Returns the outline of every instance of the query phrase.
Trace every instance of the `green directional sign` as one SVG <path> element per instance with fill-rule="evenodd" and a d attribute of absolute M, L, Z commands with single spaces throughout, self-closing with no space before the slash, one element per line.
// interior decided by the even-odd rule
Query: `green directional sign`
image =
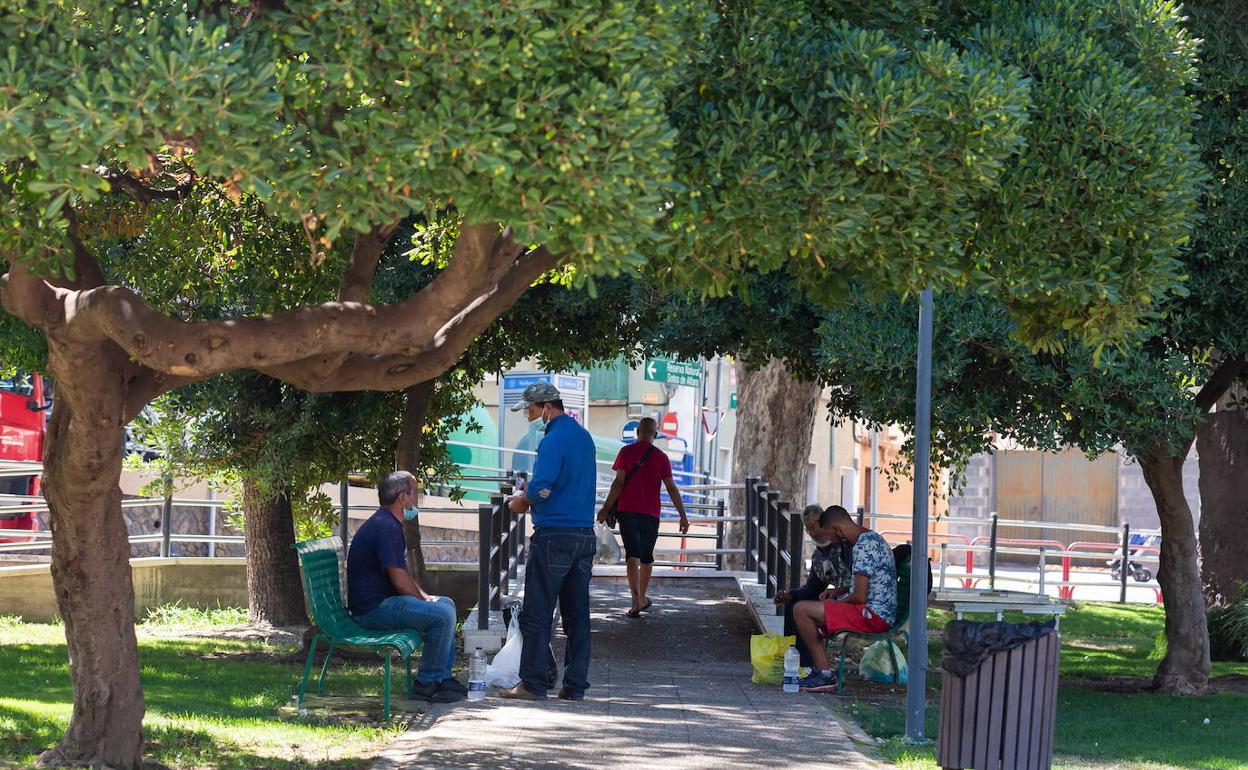
<path fill-rule="evenodd" d="M 660 382 L 674 385 L 694 387 L 699 386 L 701 379 L 701 364 L 696 362 L 685 362 L 659 358 L 657 359 L 647 359 L 645 363 L 644 377 L 648 381 Z"/>

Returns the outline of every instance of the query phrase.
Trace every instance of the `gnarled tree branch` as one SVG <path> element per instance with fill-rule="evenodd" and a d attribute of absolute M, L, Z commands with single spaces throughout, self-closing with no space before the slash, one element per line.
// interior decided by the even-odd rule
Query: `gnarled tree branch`
<path fill-rule="evenodd" d="M 1241 355 L 1223 360 L 1214 371 L 1196 396 L 1196 402 L 1202 413 L 1208 412 L 1226 392 L 1245 369 L 1245 360 Z"/>
<path fill-rule="evenodd" d="M 368 298 L 376 268 L 385 246 L 394 230 L 397 226 L 397 222 L 376 227 L 367 233 L 357 235 L 354 243 L 350 261 L 341 278 L 338 295 L 338 302 L 365 302 Z M 349 352 L 344 351 L 334 354 L 327 354 L 313 364 L 320 370 L 322 376 L 327 376 L 341 366 Z"/>
<path fill-rule="evenodd" d="M 125 194 L 138 202 L 149 203 L 157 201 L 178 200 L 185 198 L 192 190 L 195 184 L 194 178 L 170 188 L 151 188 L 138 179 L 122 171 L 101 166 L 96 172 L 109 183 L 112 191 Z"/>
<path fill-rule="evenodd" d="M 66 279 L 63 283 L 57 282 L 68 288 L 82 289 L 100 286 L 105 283 L 105 277 L 97 259 L 86 246 L 80 235 L 77 215 L 72 207 L 68 206 L 64 210 L 68 223 L 67 234 L 72 245 L 75 257 L 74 264 L 74 277 L 72 281 Z"/>
<path fill-rule="evenodd" d="M 332 302 L 271 315 L 210 322 L 182 322 L 157 312 L 135 293 L 123 287 L 109 286 L 74 292 L 53 288 L 64 305 L 64 318 L 73 320 L 64 331 L 77 341 L 111 339 L 142 366 L 195 380 L 239 368 L 255 368 L 273 372 L 292 362 L 301 362 L 299 380 L 318 380 L 312 390 L 344 390 L 309 371 L 313 362 L 340 354 L 366 350 L 403 359 L 444 360 L 444 338 L 468 335 L 468 341 L 511 304 L 535 278 L 559 261 L 544 248 L 522 254 L 508 233 L 491 224 L 465 227 L 450 264 L 430 285 L 400 303 L 376 306 L 355 302 Z M 400 377 L 386 388 L 401 388 L 433 375 Z M 461 351 L 456 350 L 444 367 L 449 365 Z M 351 389 L 378 387 L 367 383 Z M 459 278 L 453 282 L 446 280 L 448 273 Z M 335 377 L 341 376 L 344 366 L 337 367 Z"/>
<path fill-rule="evenodd" d="M 154 370 L 131 363 L 133 369 L 127 377 L 128 385 L 125 392 L 124 417 L 127 422 L 136 418 L 145 406 L 157 397 L 184 385 L 202 381 L 204 377 L 182 377 Z"/>
<path fill-rule="evenodd" d="M 346 357 L 338 370 L 326 376 L 317 367 L 301 362 L 261 369 L 265 373 L 310 391 L 399 390 L 438 376 L 452 365 L 477 336 L 513 304 L 536 279 L 559 263 L 563 257 L 541 247 L 522 255 L 494 286 L 484 292 L 434 334 L 424 349 L 418 353 L 381 355 L 354 354 Z"/>
<path fill-rule="evenodd" d="M 8 255 L 10 270 L 0 278 L 0 300 L 7 311 L 32 326 L 49 332 L 62 327 L 65 319 L 65 308 L 50 283 L 44 279 L 30 274 L 30 264 Z"/>
<path fill-rule="evenodd" d="M 338 298 L 339 302 L 363 302 L 367 300 L 378 262 L 385 246 L 398 223 L 391 223 L 386 225 L 379 226 L 367 233 L 357 235 L 354 244 L 349 265 L 341 276 Z"/>

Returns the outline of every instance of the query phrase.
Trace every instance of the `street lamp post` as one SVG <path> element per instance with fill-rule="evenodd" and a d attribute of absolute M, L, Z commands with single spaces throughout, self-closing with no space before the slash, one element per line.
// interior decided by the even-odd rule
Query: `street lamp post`
<path fill-rule="evenodd" d="M 915 464 L 911 564 L 907 701 L 906 718 L 906 737 L 909 742 L 922 742 L 924 737 L 926 682 L 928 649 L 926 620 L 927 598 L 927 557 L 931 422 L 931 394 L 933 293 L 930 288 L 921 292 L 918 331 L 915 437 Z"/>

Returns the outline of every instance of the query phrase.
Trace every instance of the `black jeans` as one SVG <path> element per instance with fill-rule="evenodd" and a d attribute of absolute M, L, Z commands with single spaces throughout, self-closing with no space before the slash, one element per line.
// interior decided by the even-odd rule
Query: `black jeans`
<path fill-rule="evenodd" d="M 526 689 L 543 696 L 549 688 L 547 661 L 555 602 L 559 602 L 564 631 L 567 636 L 563 685 L 572 695 L 582 695 L 589 687 L 590 637 L 589 583 L 597 541 L 591 528 L 546 528 L 538 528 L 531 538 L 525 576 L 525 590 L 520 622 L 523 645 L 519 674 Z"/>

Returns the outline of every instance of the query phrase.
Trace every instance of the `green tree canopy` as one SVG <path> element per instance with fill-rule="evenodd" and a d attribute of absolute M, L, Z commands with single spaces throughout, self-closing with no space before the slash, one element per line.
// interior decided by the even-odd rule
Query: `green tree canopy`
<path fill-rule="evenodd" d="M 46 451 L 46 491 L 54 524 L 53 570 L 68 637 L 76 707 L 65 739 L 44 761 L 135 767 L 141 754 L 141 699 L 118 492 L 122 426 L 155 396 L 220 374 L 248 368 L 310 391 L 399 390 L 439 376 L 540 277 L 558 267 L 580 282 L 647 260 L 664 280 L 725 295 L 746 267 L 784 271 L 821 301 L 858 279 L 872 292 L 961 285 L 1003 294 L 1026 342 L 1043 347 L 1118 339 L 1175 287 L 1175 261 L 1200 180 L 1188 137 L 1192 51 L 1170 2 L 1053 0 L 851 6 L 825 2 L 609 3 L 562 0 L 453 4 L 220 2 L 7 0 L 0 5 L 0 254 L 9 269 L 0 293 L 5 309 L 42 333 L 59 394 Z M 449 211 L 458 219 L 447 260 L 424 287 L 385 303 L 369 303 L 380 255 L 401 220 L 416 214 L 434 222 Z M 255 282 L 251 307 L 190 294 L 215 272 L 225 288 Z M 111 251 L 119 240 L 148 263 L 124 269 Z M 289 282 L 281 305 L 264 314 L 265 285 Z"/>

